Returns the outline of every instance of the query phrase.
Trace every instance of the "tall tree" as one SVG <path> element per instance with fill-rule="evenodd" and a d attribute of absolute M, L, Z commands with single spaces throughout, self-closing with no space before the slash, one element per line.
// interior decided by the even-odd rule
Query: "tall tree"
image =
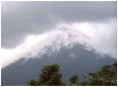
<path fill-rule="evenodd" d="M 38 76 L 40 77 L 38 81 L 32 80 L 28 82 L 28 85 L 33 85 L 31 84 L 36 85 L 40 85 L 44 86 L 42 85 L 53 86 L 57 86 L 64 85 L 64 82 L 62 80 L 62 76 L 59 72 L 59 65 L 57 64 L 51 64 L 53 65 L 48 65 L 44 66 L 41 70 L 41 74 Z"/>
<path fill-rule="evenodd" d="M 80 85 L 78 78 L 78 76 L 76 75 L 72 75 L 69 79 L 69 84 L 67 85 Z"/>

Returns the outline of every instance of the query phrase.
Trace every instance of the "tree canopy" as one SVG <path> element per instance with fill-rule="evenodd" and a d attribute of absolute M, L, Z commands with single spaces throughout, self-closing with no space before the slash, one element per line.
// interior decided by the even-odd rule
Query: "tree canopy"
<path fill-rule="evenodd" d="M 100 85 L 109 86 L 115 85 L 113 86 L 117 85 L 117 63 L 115 63 L 111 65 L 106 65 L 101 67 L 100 70 L 96 71 L 98 72 L 93 73 L 89 73 L 89 74 L 87 78 L 88 79 L 85 85 L 89 85 L 93 86 L 98 85 L 96 86 Z"/>
<path fill-rule="evenodd" d="M 79 83 L 78 76 L 76 75 L 72 75 L 69 79 L 69 84 L 67 85 L 74 85 L 72 86 L 76 85 L 74 86 L 79 85 Z"/>
<path fill-rule="evenodd" d="M 57 86 L 68 85 L 75 86 L 73 85 L 80 86 L 78 85 L 84 86 L 82 85 L 86 86 L 84 85 L 89 86 L 116 86 L 117 84 L 117 63 L 113 63 L 112 65 L 107 65 L 103 66 L 97 71 L 93 73 L 89 73 L 88 76 L 84 76 L 86 79 L 86 81 L 84 81 L 80 82 L 77 75 L 72 75 L 69 79 L 68 83 L 66 84 L 64 83 L 62 79 L 62 75 L 59 71 L 59 67 L 61 67 L 57 64 L 52 64 L 44 66 L 41 70 L 41 74 L 39 76 L 39 80 L 31 80 L 27 82 L 29 86 L 39 86 L 37 85 L 44 86 Z"/>
<path fill-rule="evenodd" d="M 57 64 L 51 64 L 53 65 L 48 65 L 44 66 L 41 70 L 41 74 L 38 76 L 40 77 L 38 81 L 34 80 L 32 80 L 28 81 L 28 85 L 43 85 L 41 86 L 45 85 L 49 86 L 47 85 L 51 86 L 55 86 L 64 85 L 63 81 L 62 80 L 62 76 L 59 72 L 59 65 Z"/>

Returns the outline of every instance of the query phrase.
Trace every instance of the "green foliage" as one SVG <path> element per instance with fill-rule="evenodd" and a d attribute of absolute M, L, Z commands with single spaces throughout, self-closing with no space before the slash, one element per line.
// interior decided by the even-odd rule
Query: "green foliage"
<path fill-rule="evenodd" d="M 79 85 L 79 83 L 78 76 L 76 75 L 72 75 L 69 79 L 69 85 Z"/>
<path fill-rule="evenodd" d="M 44 66 L 41 70 L 41 75 L 40 73 L 39 78 L 40 76 L 39 81 L 32 80 L 28 82 L 28 85 L 42 85 L 43 87 L 43 85 L 47 86 L 45 85 L 54 86 L 64 85 L 63 81 L 62 80 L 62 76 L 59 72 L 59 65 L 57 64 L 51 64 L 53 65 L 48 65 Z"/>
<path fill-rule="evenodd" d="M 102 67 L 101 68 L 100 70 L 94 73 L 89 73 L 88 78 L 87 76 L 88 82 L 85 84 L 83 85 L 89 85 L 93 86 L 97 85 L 98 86 L 103 85 L 101 86 L 105 85 L 103 86 L 108 86 L 113 85 L 113 86 L 117 85 L 117 63 L 115 63 L 111 65 L 106 65 Z"/>
<path fill-rule="evenodd" d="M 85 78 L 88 80 L 81 82 L 80 83 L 77 75 L 72 75 L 69 79 L 69 81 L 67 85 L 76 86 L 82 85 L 83 86 L 116 86 L 117 84 L 117 63 L 115 63 L 111 65 L 106 65 L 101 67 L 99 71 L 98 69 L 98 71 L 93 73 L 89 73 L 88 76 L 84 76 L 84 78 Z M 62 80 L 62 74 L 59 73 L 59 67 L 61 67 L 57 64 L 51 64 L 53 65 L 48 65 L 44 66 L 41 70 L 41 74 L 38 76 L 40 77 L 38 81 L 34 80 L 31 80 L 27 82 L 29 86 L 39 86 L 37 85 L 46 86 L 58 86 L 65 85 L 63 81 Z"/>
<path fill-rule="evenodd" d="M 27 81 L 28 85 L 31 86 L 37 86 L 38 85 L 38 81 L 34 80 L 29 80 L 31 81 Z"/>

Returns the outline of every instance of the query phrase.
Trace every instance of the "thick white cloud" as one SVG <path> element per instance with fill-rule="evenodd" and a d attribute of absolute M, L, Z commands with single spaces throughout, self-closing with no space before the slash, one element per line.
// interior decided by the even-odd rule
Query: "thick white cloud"
<path fill-rule="evenodd" d="M 51 47 L 53 52 L 57 50 L 58 51 L 64 44 L 64 46 L 68 46 L 72 47 L 74 44 L 79 43 L 85 45 L 87 49 L 91 50 L 90 46 L 91 47 L 98 53 L 102 54 L 106 54 L 114 58 L 118 57 L 117 56 L 117 35 L 116 20 L 114 19 L 112 20 L 108 20 L 110 21 L 102 23 L 84 22 L 76 22 L 65 24 L 67 23 L 59 23 L 55 29 L 52 29 L 52 31 L 47 32 L 43 34 L 37 35 L 28 35 L 25 41 L 18 45 L 16 48 L 12 49 L 8 49 L 2 48 L 0 53 L 2 64 L 2 68 L 9 65 L 10 64 L 22 58 L 27 58 L 39 56 L 39 57 L 49 50 L 45 48 Z M 49 55 L 51 55 L 50 53 Z"/>
<path fill-rule="evenodd" d="M 75 28 L 73 29 L 78 29 L 83 33 L 88 36 L 91 40 L 90 42 L 89 42 L 94 49 L 98 52 L 107 54 L 115 58 L 117 57 L 117 23 L 115 19 L 112 19 L 105 23 L 78 23 L 80 24 L 76 23 L 75 23 L 71 25 Z"/>

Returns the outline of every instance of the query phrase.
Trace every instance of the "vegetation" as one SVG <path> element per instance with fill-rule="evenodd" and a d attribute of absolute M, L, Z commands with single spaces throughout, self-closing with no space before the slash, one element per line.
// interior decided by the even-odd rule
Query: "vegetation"
<path fill-rule="evenodd" d="M 31 80 L 27 82 L 29 86 L 37 86 L 39 85 L 44 86 L 42 85 L 51 86 L 59 86 L 64 85 L 79 86 L 79 85 L 83 86 L 87 85 L 88 86 L 116 86 L 117 84 L 117 63 L 115 63 L 111 65 L 106 65 L 101 67 L 100 70 L 96 71 L 98 72 L 93 73 L 89 73 L 88 76 L 84 76 L 85 79 L 86 77 L 86 81 L 80 82 L 79 81 L 78 76 L 76 75 L 72 75 L 69 79 L 68 83 L 66 85 L 62 80 L 62 75 L 63 74 L 59 73 L 59 65 L 57 64 L 48 65 L 44 66 L 41 70 L 41 74 L 38 76 L 40 77 L 38 81 L 34 80 Z"/>
<path fill-rule="evenodd" d="M 72 75 L 69 79 L 69 84 L 68 85 L 72 86 L 81 85 L 79 83 L 78 76 L 76 75 Z"/>
<path fill-rule="evenodd" d="M 48 65 L 44 66 L 41 70 L 41 74 L 38 76 L 40 77 L 38 81 L 34 80 L 28 81 L 28 85 L 32 86 L 35 85 L 35 86 L 37 85 L 41 85 L 44 86 L 42 85 L 49 86 L 47 85 L 54 86 L 59 86 L 64 85 L 64 84 L 62 80 L 62 76 L 59 72 L 59 65 L 57 64 L 51 64 L 53 65 Z"/>
<path fill-rule="evenodd" d="M 101 68 L 100 70 L 94 73 L 89 73 L 88 77 L 86 78 L 88 79 L 85 85 L 89 85 L 93 86 L 98 85 L 96 86 L 100 85 L 109 86 L 115 85 L 113 86 L 117 85 L 117 63 L 115 63 L 111 65 L 106 65 L 102 67 Z"/>

